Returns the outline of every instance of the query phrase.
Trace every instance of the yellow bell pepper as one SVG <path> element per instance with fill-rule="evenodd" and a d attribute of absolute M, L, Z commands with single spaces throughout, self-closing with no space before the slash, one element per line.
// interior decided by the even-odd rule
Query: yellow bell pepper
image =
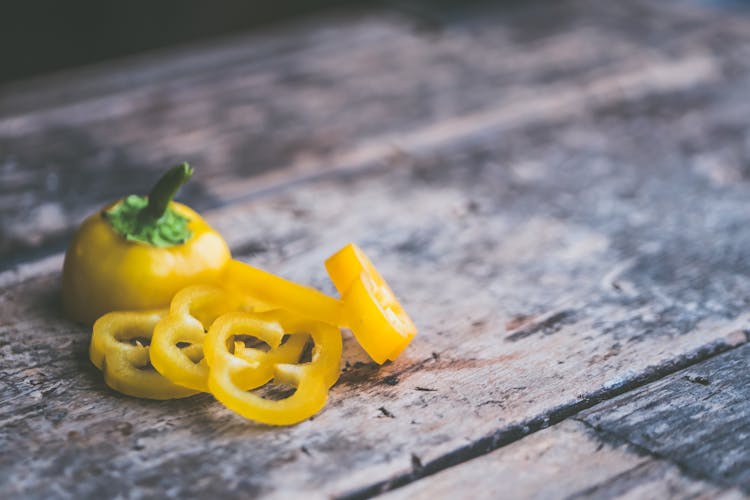
<path fill-rule="evenodd" d="M 249 295 L 271 307 L 284 309 L 314 320 L 323 322 L 332 325 L 342 325 L 342 302 L 308 286 L 298 284 L 236 260 L 230 260 L 225 267 L 222 279 L 222 285 L 235 293 Z"/>
<path fill-rule="evenodd" d="M 206 332 L 217 317 L 230 311 L 251 310 L 252 306 L 242 301 L 239 295 L 229 293 L 219 287 L 207 285 L 195 285 L 182 290 L 175 295 L 170 305 L 169 314 L 155 325 L 150 352 L 151 362 L 158 372 L 176 384 L 199 391 L 208 391 L 207 380 L 208 368 L 203 357 L 203 343 Z M 183 349 L 183 345 L 191 345 L 198 353 L 197 358 Z"/>
<path fill-rule="evenodd" d="M 235 313 L 266 310 L 267 308 L 250 297 L 228 292 L 223 288 L 207 285 L 195 285 L 184 289 L 177 293 L 171 302 L 169 314 L 156 324 L 150 346 L 150 359 L 157 371 L 176 384 L 196 390 L 207 392 L 208 367 L 203 356 L 203 345 L 206 333 L 211 325 L 220 318 Z M 305 345 L 304 339 L 295 339 L 276 350 L 268 359 L 277 362 L 296 361 Z M 245 357 L 251 357 L 257 349 L 245 349 L 244 343 L 238 342 L 236 353 L 243 352 Z M 191 346 L 194 350 L 187 352 L 185 345 Z M 263 383 L 269 379 L 269 374 Z"/>
<path fill-rule="evenodd" d="M 359 247 L 353 244 L 349 244 L 328 259 L 325 264 L 330 277 L 340 294 L 344 305 L 342 309 L 344 322 L 349 326 L 357 340 L 370 357 L 379 364 L 395 359 L 411 341 L 417 333 L 417 329 L 398 301 L 390 288 L 369 259 Z"/>
<path fill-rule="evenodd" d="M 104 372 L 105 383 L 113 389 L 127 395 L 144 398 L 162 400 L 188 397 L 198 392 L 174 384 L 154 370 L 149 361 L 149 344 L 155 324 L 164 316 L 164 311 L 147 311 L 145 312 L 115 312 L 106 314 L 97 320 L 93 328 L 89 352 L 91 360 L 95 366 Z M 188 346 L 183 349 L 183 355 L 195 361 L 201 353 L 193 346 Z"/>
<path fill-rule="evenodd" d="M 289 425 L 297 423 L 315 414 L 325 405 L 328 390 L 339 377 L 342 343 L 340 332 L 333 326 L 301 318 L 288 312 L 279 310 L 262 313 L 250 313 L 226 315 L 216 320 L 209 330 L 204 345 L 204 352 L 210 369 L 208 383 L 211 393 L 227 407 L 247 418 L 270 425 Z M 285 334 L 292 334 L 292 339 L 301 334 L 310 334 L 314 343 L 310 362 L 299 364 L 274 359 L 274 355 Z M 272 371 L 273 382 L 295 386 L 296 390 L 291 396 L 281 400 L 270 400 L 248 391 L 263 384 Z M 267 343 L 272 349 L 267 353 L 262 353 L 247 347 L 238 349 L 236 336 L 251 335 Z"/>
<path fill-rule="evenodd" d="M 133 195 L 118 201 L 86 219 L 79 228 L 66 254 L 63 270 L 63 302 L 66 313 L 71 319 L 88 324 L 105 313 L 116 310 L 139 310 L 165 308 L 177 291 L 189 285 L 216 282 L 225 264 L 232 257 L 224 239 L 196 213 L 187 206 L 171 201 L 178 188 L 192 175 L 192 169 L 185 163 L 168 171 L 155 186 L 147 198 Z"/>
<path fill-rule="evenodd" d="M 341 296 L 339 300 L 328 296 L 310 287 L 298 284 L 236 260 L 229 261 L 224 269 L 222 284 L 236 293 L 249 294 L 272 307 L 278 307 L 327 324 L 350 328 L 358 341 L 374 361 L 381 364 L 388 360 L 394 360 L 405 348 L 417 333 L 417 329 L 398 301 L 388 285 L 362 250 L 354 244 L 349 244 L 326 261 L 326 267 L 330 276 Z"/>
<path fill-rule="evenodd" d="M 243 312 L 227 313 L 216 319 L 215 328 L 219 330 L 230 329 L 235 332 L 251 332 L 243 336 L 263 341 L 270 348 L 266 350 L 246 344 L 247 340 L 233 340 L 232 354 L 236 357 L 247 362 L 253 369 L 243 372 L 241 376 L 237 376 L 238 386 L 244 390 L 250 390 L 264 385 L 273 378 L 275 365 L 286 363 L 297 363 L 310 338 L 307 334 L 289 334 L 284 342 L 285 334 L 277 322 L 269 323 L 264 320 L 269 317 L 274 319 L 280 311 L 276 311 L 269 314 L 260 313 L 252 315 Z"/>

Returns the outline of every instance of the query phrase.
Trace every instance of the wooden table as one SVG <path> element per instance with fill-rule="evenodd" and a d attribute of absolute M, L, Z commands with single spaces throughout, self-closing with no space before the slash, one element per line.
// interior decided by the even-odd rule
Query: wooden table
<path fill-rule="evenodd" d="M 161 52 L 0 87 L 0 497 L 48 498 L 312 496 L 416 498 L 537 497 L 743 497 L 750 489 L 750 16 L 677 2 L 572 0 L 441 12 L 382 9 L 335 13 L 249 35 Z M 292 428 L 270 428 L 245 421 L 206 395 L 168 403 L 134 399 L 109 391 L 86 355 L 90 331 L 63 319 L 59 303 L 60 271 L 65 244 L 82 217 L 125 193 L 146 191 L 158 171 L 182 159 L 196 166 L 196 177 L 181 195 L 226 236 L 236 257 L 333 294 L 322 264 L 326 255 L 355 240 L 372 256 L 420 327 L 420 335 L 396 362 L 379 368 L 346 333 L 342 375 L 322 413 Z"/>

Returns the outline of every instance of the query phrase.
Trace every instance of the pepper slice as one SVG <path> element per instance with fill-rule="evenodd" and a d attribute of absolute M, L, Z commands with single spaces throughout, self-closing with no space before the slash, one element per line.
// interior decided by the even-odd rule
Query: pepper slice
<path fill-rule="evenodd" d="M 149 345 L 155 325 L 164 315 L 166 311 L 151 311 L 149 312 L 113 312 L 104 315 L 94 323 L 89 353 L 91 360 L 95 366 L 104 372 L 105 383 L 113 389 L 124 394 L 137 397 L 160 400 L 182 398 L 194 395 L 198 392 L 174 384 L 157 372 L 149 363 Z M 194 345 L 183 348 L 181 355 L 191 359 L 198 359 L 201 354 Z"/>
<path fill-rule="evenodd" d="M 229 293 L 221 288 L 208 285 L 196 285 L 181 290 L 174 297 L 170 305 L 169 314 L 156 324 L 153 334 L 150 353 L 151 362 L 158 372 L 176 384 L 199 391 L 207 391 L 208 366 L 203 358 L 203 343 L 207 330 L 217 317 L 227 312 L 252 309 L 251 305 L 238 295 Z M 193 349 L 190 354 L 182 347 L 189 344 Z"/>
<path fill-rule="evenodd" d="M 297 423 L 315 414 L 325 405 L 328 390 L 339 377 L 342 343 L 340 332 L 333 326 L 301 318 L 286 311 L 277 310 L 264 313 L 241 313 L 220 317 L 210 328 L 204 344 L 205 357 L 210 367 L 208 385 L 213 395 L 228 408 L 251 420 L 271 425 L 289 425 Z M 274 362 L 271 357 L 284 334 L 292 335 L 288 343 L 301 334 L 309 334 L 314 343 L 310 362 L 298 364 L 288 362 Z M 280 400 L 269 400 L 247 390 L 260 386 L 267 375 L 272 375 L 274 382 L 293 386 L 297 389 L 291 396 Z M 268 343 L 272 348 L 265 356 L 258 351 L 248 356 L 252 348 L 246 348 L 238 352 L 232 339 L 240 335 L 252 335 Z M 231 352 L 229 345 L 235 346 L 235 353 Z"/>
<path fill-rule="evenodd" d="M 388 360 L 394 360 L 411 341 L 417 332 L 416 327 L 396 298 L 391 289 L 362 250 L 353 243 L 348 245 L 326 260 L 325 265 L 330 277 L 340 294 L 345 305 L 343 309 L 343 318 L 362 347 L 374 361 L 381 364 Z"/>
<path fill-rule="evenodd" d="M 275 365 L 285 363 L 297 363 L 310 337 L 304 334 L 286 335 L 279 323 L 260 320 L 265 315 L 261 314 L 251 315 L 241 312 L 223 314 L 217 319 L 212 327 L 219 330 L 226 329 L 233 331 L 233 355 L 247 362 L 252 368 L 238 377 L 241 387 L 245 390 L 250 390 L 264 385 L 273 378 Z M 237 340 L 237 336 L 252 337 L 265 343 L 270 348 L 266 350 L 248 345 L 246 340 Z M 213 355 L 208 348 L 206 358 Z M 270 316 L 275 317 L 278 313 L 274 313 Z"/>
<path fill-rule="evenodd" d="M 236 260 L 231 260 L 225 265 L 222 280 L 222 284 L 230 290 L 239 294 L 247 294 L 264 303 L 293 312 L 305 317 L 332 325 L 340 326 L 342 322 L 342 302 L 308 286 L 298 284 L 252 266 Z"/>

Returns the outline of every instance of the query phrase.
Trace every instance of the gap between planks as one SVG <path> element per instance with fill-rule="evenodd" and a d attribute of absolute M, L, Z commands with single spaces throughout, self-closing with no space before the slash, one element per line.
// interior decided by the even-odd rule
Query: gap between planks
<path fill-rule="evenodd" d="M 685 468 L 681 463 L 673 458 L 654 451 L 637 443 L 626 437 L 603 429 L 599 429 L 585 419 L 574 416 L 569 419 L 575 421 L 596 435 L 600 442 L 611 443 L 623 442 L 632 450 L 636 452 L 639 456 L 648 457 L 653 460 L 667 463 L 677 468 L 677 469 L 682 476 L 698 481 L 703 481 L 719 487 L 723 486 L 718 484 L 712 478 L 705 475 L 698 474 Z M 596 485 L 589 489 L 590 494 L 596 492 L 597 486 Z"/>
<path fill-rule="evenodd" d="M 372 484 L 335 496 L 340 500 L 362 500 L 372 498 L 380 494 L 403 487 L 413 482 L 490 453 L 520 440 L 525 437 L 568 419 L 583 421 L 575 418 L 577 414 L 623 394 L 657 381 L 661 379 L 719 355 L 740 347 L 750 340 L 750 332 L 742 331 L 733 336 L 727 341 L 718 341 L 700 348 L 681 357 L 651 368 L 636 376 L 626 380 L 620 385 L 602 388 L 580 401 L 555 408 L 544 414 L 514 425 L 499 429 L 493 433 L 428 462 L 423 463 L 413 456 L 413 467 L 411 471 L 386 480 L 378 481 Z M 647 454 L 680 466 L 667 457 L 656 456 L 646 449 Z M 641 449 L 636 444 L 634 448 Z"/>

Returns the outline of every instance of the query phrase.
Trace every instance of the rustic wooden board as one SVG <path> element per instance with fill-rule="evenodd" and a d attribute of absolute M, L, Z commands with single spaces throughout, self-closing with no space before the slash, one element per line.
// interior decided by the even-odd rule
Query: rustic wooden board
<path fill-rule="evenodd" d="M 490 499 L 503 498 L 573 498 L 577 499 L 596 498 L 743 498 L 738 492 L 719 488 L 711 484 L 685 478 L 676 466 L 641 453 L 624 443 L 602 442 L 586 425 L 570 420 L 529 436 L 478 459 L 467 462 L 382 496 L 387 500 L 405 499 L 454 498 Z"/>
<path fill-rule="evenodd" d="M 5 286 L 2 298 L 3 335 L 2 444 L 5 485 L 13 492 L 43 495 L 60 489 L 76 495 L 129 492 L 135 483 L 141 493 L 161 491 L 217 493 L 314 491 L 339 494 L 365 492 L 416 477 L 414 457 L 429 471 L 503 444 L 598 401 L 707 355 L 745 342 L 748 322 L 742 297 L 750 297 L 750 279 L 742 267 L 749 237 L 741 230 L 746 213 L 733 207 L 744 203 L 747 186 L 718 190 L 680 165 L 662 167 L 663 178 L 646 180 L 651 167 L 626 166 L 595 155 L 565 166 L 546 158 L 548 138 L 541 130 L 523 151 L 538 154 L 538 178 L 516 177 L 516 162 L 459 162 L 461 156 L 497 158 L 492 149 L 461 150 L 455 156 L 358 176 L 322 180 L 265 198 L 262 203 L 234 206 L 211 214 L 211 220 L 239 245 L 240 233 L 256 264 L 328 290 L 322 266 L 323 258 L 351 238 L 369 250 L 423 331 L 400 360 L 378 371 L 348 339 L 345 358 L 350 362 L 325 411 L 311 421 L 289 429 L 268 429 L 247 423 L 204 396 L 177 403 L 152 403 L 112 395 L 86 360 L 87 331 L 63 321 L 56 306 L 56 271 Z M 686 214 L 681 198 L 654 198 L 651 192 L 664 192 L 667 185 L 700 193 L 700 219 Z M 598 208 L 601 192 L 618 191 L 638 180 L 649 189 Z M 732 238 L 721 228 L 705 223 L 717 212 L 734 214 Z M 711 300 L 701 300 L 694 282 L 712 277 Z M 632 228 L 628 215 L 637 209 L 651 226 Z M 590 180 L 585 190 L 570 179 L 574 171 Z M 677 236 L 708 242 L 700 249 L 685 244 Z M 735 267 L 725 269 L 730 254 L 737 253 Z M 38 470 L 44 470 L 46 481 L 38 482 Z M 670 266 L 690 273 L 689 280 Z M 556 174 L 557 187 L 548 186 Z"/>
<path fill-rule="evenodd" d="M 455 133 L 475 134 L 487 125 L 506 126 L 520 114 L 543 113 L 560 106 L 573 110 L 586 109 L 590 103 L 642 94 L 648 87 L 694 87 L 721 77 L 723 65 L 739 55 L 748 38 L 729 19 L 701 16 L 686 8 L 653 17 L 664 22 L 633 29 L 632 15 L 639 10 L 582 1 L 550 6 L 545 14 L 557 21 L 541 25 L 540 15 L 516 9 L 466 16 L 434 33 L 416 30 L 412 19 L 390 13 L 350 15 L 339 20 L 304 24 L 261 35 L 235 39 L 213 47 L 167 52 L 0 90 L 0 259 L 22 260 L 31 249 L 61 249 L 72 228 L 86 214 L 125 191 L 146 191 L 154 171 L 187 158 L 204 174 L 184 192 L 185 199 L 202 209 L 226 202 L 231 195 L 245 196 L 250 186 L 242 182 L 231 194 L 226 189 L 249 177 L 282 169 L 304 175 L 346 165 L 387 161 L 398 149 L 432 146 Z M 716 45 L 699 48 L 707 40 Z"/>
<path fill-rule="evenodd" d="M 572 2 L 557 31 L 536 40 L 516 31 L 523 15 L 447 29 L 442 43 L 409 33 L 425 71 L 440 65 L 427 57 L 444 49 L 477 55 L 473 70 L 496 63 L 493 50 L 527 45 L 545 54 L 563 40 L 601 55 L 590 69 L 552 75 L 546 88 L 537 70 L 515 83 L 480 78 L 486 92 L 469 93 L 463 82 L 451 82 L 430 102 L 457 106 L 444 115 L 421 111 L 371 123 L 362 111 L 361 128 L 347 126 L 329 151 L 309 147 L 313 159 L 280 152 L 275 145 L 291 144 L 333 114 L 336 89 L 319 90 L 327 96 L 290 136 L 261 134 L 271 150 L 258 152 L 289 168 L 241 183 L 234 180 L 264 162 L 219 154 L 208 163 L 211 176 L 192 195 L 230 196 L 234 202 L 208 212 L 209 220 L 227 236 L 237 256 L 332 293 L 322 266 L 323 259 L 349 240 L 358 241 L 372 256 L 421 327 L 421 334 L 397 362 L 378 369 L 347 336 L 342 377 L 324 413 L 294 428 L 273 429 L 246 423 L 204 395 L 180 402 L 158 403 L 121 397 L 108 391 L 86 357 L 88 331 L 62 320 L 57 298 L 61 255 L 15 266 L 0 274 L 0 402 L 0 490 L 16 495 L 97 496 L 167 494 L 228 495 L 309 493 L 368 496 L 497 448 L 606 399 L 747 341 L 750 237 L 746 201 L 750 191 L 744 166 L 749 102 L 744 98 L 750 70 L 742 54 L 750 45 L 749 24 L 713 16 L 710 23 L 690 10 L 653 11 L 637 34 L 626 30 L 638 9 Z M 138 96 L 115 93 L 56 109 L 26 109 L 0 123 L 0 130 L 14 151 L 33 150 L 41 123 L 55 123 L 101 137 L 88 152 L 67 147 L 68 129 L 59 142 L 64 165 L 80 160 L 81 183 L 119 163 L 116 159 L 83 161 L 105 151 L 125 151 L 143 165 L 182 149 L 223 143 L 202 132 L 179 137 L 180 105 L 148 115 L 165 97 L 146 83 L 133 90 L 154 92 L 144 109 Z M 84 196 L 77 208 L 63 211 L 59 228 L 69 227 L 77 213 L 100 201 Z M 381 62 L 364 57 L 351 67 L 353 82 L 362 82 L 360 72 Z M 1 197 L 7 208 L 31 180 L 22 179 Z M 4 210 L 3 223 L 15 228 L 28 215 Z M 372 93 L 371 99 L 392 112 L 402 102 Z M 230 77 L 202 87 L 207 103 Z M 227 158 L 241 158 L 237 172 L 224 173 Z M 422 95 L 417 77 L 403 101 Z M 664 54 L 645 47 L 668 38 Z M 200 126 L 197 104 L 185 123 Z M 21 170 L 5 166 L 2 174 L 14 180 Z M 517 89 L 521 95 L 495 96 L 497 89 Z M 135 184 L 133 170 L 117 189 Z M 497 74 L 520 76 L 508 64 Z M 40 245 L 55 231 L 42 228 Z M 116 110 L 98 121 L 96 110 Z M 539 57 L 539 69 L 556 57 Z M 39 153 L 39 165 L 56 155 Z M 190 103 L 187 90 L 175 103 Z M 394 140 L 403 153 L 390 154 Z M 212 121 L 227 125 L 221 112 Z"/>
<path fill-rule="evenodd" d="M 705 478 L 717 484 L 738 486 L 750 495 L 750 372 L 750 345 L 706 361 L 598 406 L 577 417 L 607 435 L 626 440 L 642 449 L 676 463 L 685 471 L 697 477 Z"/>
<path fill-rule="evenodd" d="M 454 467 L 398 490 L 385 498 L 428 498 L 437 496 L 483 498 L 547 498 L 551 497 L 606 498 L 628 496 L 632 498 L 715 498 L 724 487 L 729 497 L 742 497 L 741 489 L 748 493 L 749 432 L 748 363 L 750 356 L 750 344 L 722 354 L 595 406 L 562 423 L 523 439 L 480 458 Z"/>

